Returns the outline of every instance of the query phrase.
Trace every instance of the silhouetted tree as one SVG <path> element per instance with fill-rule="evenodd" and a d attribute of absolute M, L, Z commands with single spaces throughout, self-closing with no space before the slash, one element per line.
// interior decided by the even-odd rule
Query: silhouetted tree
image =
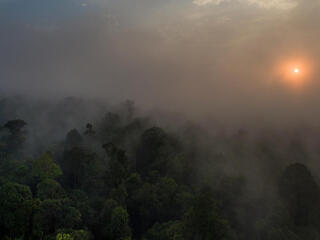
<path fill-rule="evenodd" d="M 286 168 L 281 177 L 279 187 L 280 191 L 280 195 L 285 204 L 288 209 L 290 215 L 293 222 L 296 226 L 309 226 L 320 227 L 320 190 L 318 185 L 315 181 L 313 177 L 308 169 L 304 164 L 296 163 L 292 164 Z"/>
<path fill-rule="evenodd" d="M 117 187 L 124 182 L 127 177 L 128 177 L 129 171 L 129 165 L 127 157 L 125 151 L 117 147 L 112 143 L 107 143 L 109 144 L 104 144 L 103 147 L 105 150 L 109 158 L 109 166 L 108 170 L 106 174 L 106 183 L 111 187 Z"/>

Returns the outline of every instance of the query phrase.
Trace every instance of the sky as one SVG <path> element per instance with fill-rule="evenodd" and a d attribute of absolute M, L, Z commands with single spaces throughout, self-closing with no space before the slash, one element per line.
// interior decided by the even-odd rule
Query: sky
<path fill-rule="evenodd" d="M 132 99 L 140 106 L 147 109 L 161 109 L 199 117 L 214 118 L 224 121 L 278 122 L 284 124 L 309 122 L 313 124 L 320 123 L 320 109 L 318 105 L 320 99 L 318 74 L 320 54 L 319 0 L 136 0 L 0 0 L 0 92 L 5 95 L 17 94 L 51 98 L 69 96 L 78 96 L 103 99 L 114 102 Z M 297 76 L 291 75 L 290 68 L 297 68 L 301 71 Z"/>

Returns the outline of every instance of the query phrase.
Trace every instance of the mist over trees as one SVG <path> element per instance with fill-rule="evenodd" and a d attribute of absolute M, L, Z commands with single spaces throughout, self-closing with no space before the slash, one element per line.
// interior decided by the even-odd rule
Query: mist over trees
<path fill-rule="evenodd" d="M 49 240 L 130 240 L 270 240 L 319 239 L 320 233 L 319 143 L 319 130 L 303 126 L 289 129 L 274 129 L 268 126 L 239 128 L 234 126 L 219 126 L 214 123 L 209 128 L 184 121 L 179 122 L 153 117 L 138 110 L 131 100 L 115 106 L 76 98 L 67 98 L 60 101 L 31 100 L 19 96 L 0 99 L 0 239 Z"/>

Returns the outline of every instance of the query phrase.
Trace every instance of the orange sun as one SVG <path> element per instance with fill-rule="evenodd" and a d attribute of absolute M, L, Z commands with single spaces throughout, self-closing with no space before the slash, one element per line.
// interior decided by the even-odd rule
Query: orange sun
<path fill-rule="evenodd" d="M 300 88 L 306 85 L 310 79 L 311 75 L 311 69 L 312 69 L 310 61 L 307 60 L 307 58 L 301 58 L 299 59 L 283 59 L 279 61 L 276 65 L 277 79 L 281 82 L 290 87 L 296 88 Z"/>

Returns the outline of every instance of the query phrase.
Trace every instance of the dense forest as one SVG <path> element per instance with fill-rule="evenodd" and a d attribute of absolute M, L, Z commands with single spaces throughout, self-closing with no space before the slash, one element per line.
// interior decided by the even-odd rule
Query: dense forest
<path fill-rule="evenodd" d="M 320 206 L 319 171 L 318 167 L 320 135 L 315 128 L 275 129 L 264 127 L 254 129 L 216 125 L 202 127 L 187 121 L 176 122 L 140 112 L 130 100 L 113 106 L 94 101 L 70 98 L 59 101 L 39 101 L 16 97 L 0 99 L 0 240 L 129 240 L 251 240 L 320 240 Z"/>

